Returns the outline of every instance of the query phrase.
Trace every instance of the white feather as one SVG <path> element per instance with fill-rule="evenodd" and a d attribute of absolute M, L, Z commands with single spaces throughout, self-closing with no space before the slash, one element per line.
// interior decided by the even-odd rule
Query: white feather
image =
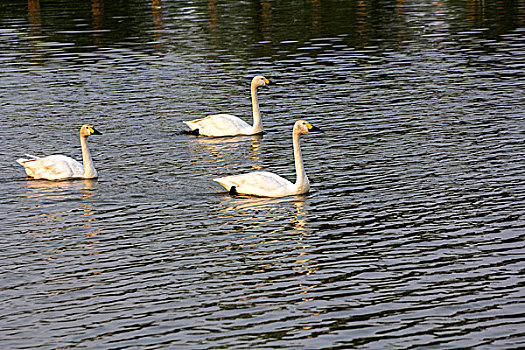
<path fill-rule="evenodd" d="M 311 124 L 303 120 L 300 120 L 295 123 L 293 130 L 293 142 L 294 156 L 297 178 L 295 184 L 271 172 L 261 171 L 252 172 L 244 174 L 228 176 L 213 179 L 229 191 L 235 193 L 267 197 L 280 197 L 307 193 L 311 186 L 304 170 L 299 141 L 299 137 L 301 133 L 307 133 L 315 128 Z"/>
<path fill-rule="evenodd" d="M 62 180 L 80 178 L 96 178 L 98 175 L 94 167 L 90 153 L 86 141 L 87 137 L 92 134 L 101 134 L 90 125 L 86 124 L 81 127 L 80 132 L 80 137 L 83 159 L 83 165 L 77 161 L 69 157 L 62 155 L 53 155 L 42 158 L 26 154 L 29 159 L 20 158 L 16 161 L 24 167 L 27 175 L 35 179 L 58 180 Z"/>
<path fill-rule="evenodd" d="M 257 76 L 252 79 L 251 87 L 251 91 L 253 115 L 253 127 L 238 117 L 228 114 L 219 114 L 211 115 L 205 118 L 183 122 L 193 131 L 198 131 L 199 135 L 214 137 L 245 135 L 252 135 L 262 133 L 263 129 L 259 110 L 259 106 L 257 96 L 257 87 L 269 84 L 269 80 L 261 76 Z"/>

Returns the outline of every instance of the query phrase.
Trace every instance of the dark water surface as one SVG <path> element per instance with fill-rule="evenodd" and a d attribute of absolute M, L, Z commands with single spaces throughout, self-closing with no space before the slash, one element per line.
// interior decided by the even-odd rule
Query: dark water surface
<path fill-rule="evenodd" d="M 165 348 L 412 349 L 516 349 L 525 347 L 525 245 L 525 7 L 521 1 L 196 1 L 8 1 L 0 2 L 0 154 L 2 198 L 0 208 L 0 349 L 150 349 Z M 308 195 L 275 199 L 228 196 L 212 178 L 258 169 L 273 171 L 294 180 L 291 127 L 301 117 L 325 130 L 302 138 L 304 162 L 313 188 Z M 77 129 L 87 121 L 104 133 L 88 140 L 100 178 L 94 181 L 49 182 L 29 180 L 15 160 L 26 153 L 40 155 L 62 153 L 81 160 Z M 229 111 L 251 122 L 249 83 L 254 74 L 263 74 L 275 84 L 259 89 L 265 136 L 209 139 L 180 134 L 183 120 Z"/>

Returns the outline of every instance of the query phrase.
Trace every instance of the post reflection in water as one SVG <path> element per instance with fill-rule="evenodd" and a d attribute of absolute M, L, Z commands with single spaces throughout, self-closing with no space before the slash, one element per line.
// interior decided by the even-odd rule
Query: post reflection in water
<path fill-rule="evenodd" d="M 219 16 L 217 8 L 217 0 L 209 0 L 207 10 L 208 8 L 208 15 L 209 19 L 208 26 L 211 31 L 214 31 L 219 28 L 218 24 Z"/>
<path fill-rule="evenodd" d="M 322 16 L 322 5 L 320 0 L 312 0 L 312 17 L 311 21 L 312 25 L 312 31 L 314 36 L 318 36 L 322 34 L 323 29 Z"/>
<path fill-rule="evenodd" d="M 272 5 L 271 1 L 261 1 L 261 30 L 262 40 L 266 46 L 266 42 L 271 42 L 272 37 L 271 35 L 272 19 L 271 15 Z"/>
<path fill-rule="evenodd" d="M 162 14 L 162 0 L 152 0 L 151 3 L 152 16 L 153 26 L 153 44 L 155 52 L 158 54 L 162 52 L 163 45 L 162 44 L 162 33 L 163 29 Z"/>
<path fill-rule="evenodd" d="M 95 46 L 102 46 L 102 33 L 100 32 L 104 27 L 104 0 L 91 0 L 92 15 L 93 19 L 92 18 L 93 24 L 93 34 L 94 42 Z"/>
<path fill-rule="evenodd" d="M 367 3 L 362 0 L 358 0 L 356 3 L 357 8 L 356 13 L 356 35 L 359 46 L 365 46 L 368 42 L 369 38 L 368 38 L 370 30 L 369 25 L 369 16 L 368 12 Z"/>
<path fill-rule="evenodd" d="M 405 5 L 405 0 L 396 0 L 395 9 L 395 14 L 399 22 L 397 33 L 397 41 L 396 39 L 397 44 L 396 46 L 400 49 L 402 45 L 401 43 L 402 43 L 408 40 L 407 39 L 408 35 L 406 30 Z"/>
<path fill-rule="evenodd" d="M 31 56 L 32 60 L 36 59 L 37 61 L 41 58 L 42 54 L 40 51 L 38 44 L 42 35 L 41 14 L 40 7 L 40 0 L 28 0 L 28 16 L 30 36 Z"/>
<path fill-rule="evenodd" d="M 470 29 L 488 28 L 495 25 L 492 36 L 502 34 L 509 30 L 509 28 L 522 27 L 525 23 L 525 7 L 522 1 L 506 1 L 498 0 L 495 4 L 485 1 L 473 0 L 469 0 L 466 5 L 468 11 L 466 21 L 469 25 Z"/>
<path fill-rule="evenodd" d="M 28 0 L 28 18 L 32 37 L 33 36 L 41 35 L 41 21 L 40 4 L 40 0 Z"/>

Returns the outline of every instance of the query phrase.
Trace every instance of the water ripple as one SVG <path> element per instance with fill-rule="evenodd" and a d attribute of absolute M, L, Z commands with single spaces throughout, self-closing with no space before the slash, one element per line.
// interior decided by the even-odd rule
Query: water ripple
<path fill-rule="evenodd" d="M 134 348 L 373 348 L 523 348 L 523 252 L 525 203 L 525 133 L 522 89 L 524 30 L 505 27 L 523 17 L 519 11 L 502 22 L 471 18 L 472 4 L 379 4 L 372 12 L 366 3 L 341 5 L 335 13 L 324 4 L 268 3 L 181 4 L 177 1 L 159 4 L 114 4 L 97 0 L 83 12 L 51 5 L 21 13 L 13 4 L 0 8 L 0 45 L 2 108 L 0 161 L 3 165 L 0 291 L 0 345 L 8 349 L 83 347 L 111 349 Z M 212 181 L 213 177 L 256 170 L 273 171 L 293 181 L 295 176 L 291 135 L 294 119 L 305 118 L 325 131 L 302 136 L 302 151 L 312 190 L 308 195 L 274 199 L 230 196 Z M 94 181 L 51 182 L 28 180 L 14 160 L 26 153 L 41 155 L 63 153 L 81 160 L 77 127 L 90 120 L 104 135 L 88 140 L 100 178 Z M 204 117 L 210 113 L 229 112 L 251 121 L 249 82 L 254 74 L 264 74 L 274 83 L 258 90 L 265 131 L 264 136 L 208 139 L 180 134 L 183 120 Z"/>

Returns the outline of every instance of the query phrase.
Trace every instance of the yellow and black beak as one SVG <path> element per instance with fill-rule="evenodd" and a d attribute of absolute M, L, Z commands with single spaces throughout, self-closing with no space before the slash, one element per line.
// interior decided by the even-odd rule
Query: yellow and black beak
<path fill-rule="evenodd" d="M 91 135 L 102 135 L 102 133 L 92 127 L 89 127 L 90 136 Z"/>
<path fill-rule="evenodd" d="M 324 132 L 321 129 L 309 123 L 306 123 L 306 127 L 307 127 L 309 132 L 313 131 L 322 132 Z"/>
<path fill-rule="evenodd" d="M 263 80 L 267 86 L 268 84 L 269 86 L 270 82 L 267 78 L 263 78 Z"/>

